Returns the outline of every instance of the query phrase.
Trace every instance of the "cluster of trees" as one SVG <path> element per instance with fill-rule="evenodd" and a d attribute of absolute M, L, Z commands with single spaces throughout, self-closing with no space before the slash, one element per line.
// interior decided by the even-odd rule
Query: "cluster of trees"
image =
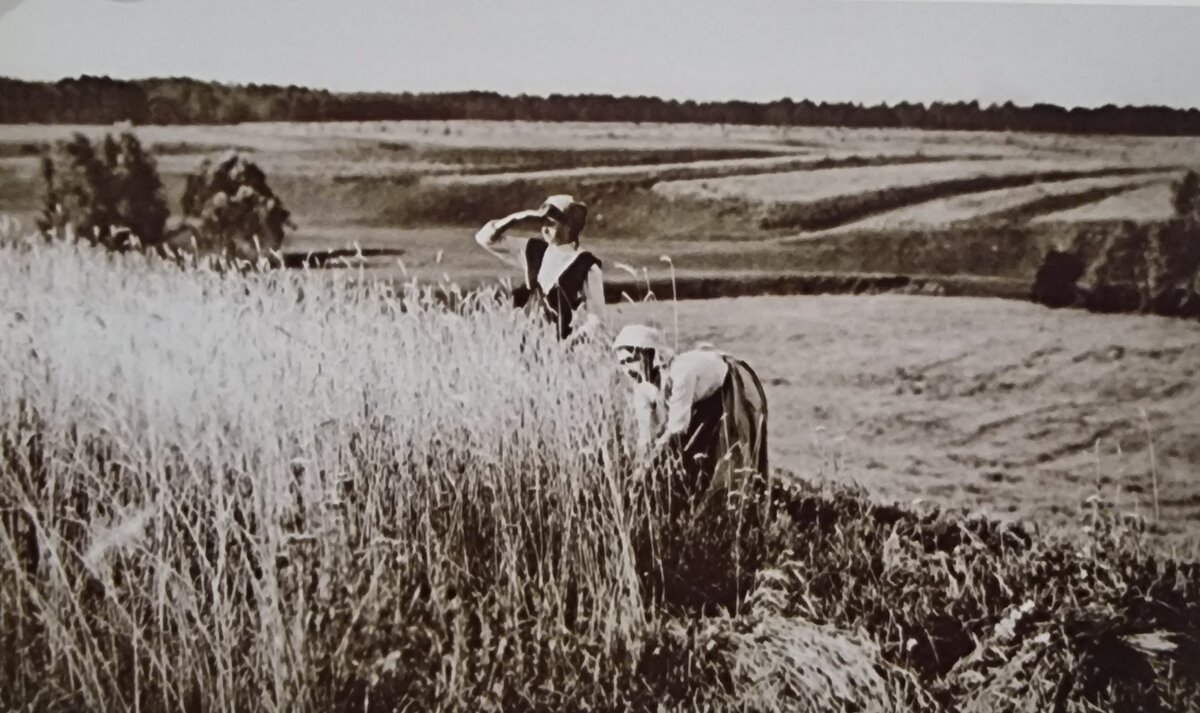
<path fill-rule="evenodd" d="M 1200 175 L 1190 170 L 1174 186 L 1173 202 L 1175 214 L 1172 220 L 1159 224 L 1138 224 L 1126 222 L 1107 227 L 1100 241 L 1079 240 L 1068 250 L 1049 250 L 1035 277 L 1032 300 L 1053 307 L 1080 307 L 1103 312 L 1143 312 L 1200 319 Z"/>
<path fill-rule="evenodd" d="M 491 92 L 429 93 L 338 93 L 295 86 L 231 85 L 180 78 L 162 78 L 127 81 L 87 75 L 55 82 L 32 82 L 0 77 L 0 123 L 109 123 L 126 120 L 141 124 L 237 123 L 248 121 L 295 121 L 440 120 L 461 119 L 566 121 L 683 122 L 796 126 L 831 126 L 974 130 L 997 130 L 1095 134 L 1200 135 L 1200 110 L 1156 106 L 1136 107 L 1065 108 L 1047 103 L 1024 107 L 1011 104 L 981 106 L 978 102 L 882 104 L 878 105 L 782 100 L 760 103 L 740 101 L 702 102 L 605 95 L 506 96 Z"/>
<path fill-rule="evenodd" d="M 95 144 L 80 133 L 57 145 L 42 160 L 44 199 L 38 226 L 46 236 L 81 239 L 116 250 L 160 246 L 250 259 L 281 248 L 291 215 L 268 185 L 261 168 L 233 152 L 214 164 L 206 159 L 187 179 L 181 202 L 182 218 L 169 228 L 170 211 L 153 157 L 146 152 L 135 135 L 127 130 L 116 136 L 108 133 Z"/>

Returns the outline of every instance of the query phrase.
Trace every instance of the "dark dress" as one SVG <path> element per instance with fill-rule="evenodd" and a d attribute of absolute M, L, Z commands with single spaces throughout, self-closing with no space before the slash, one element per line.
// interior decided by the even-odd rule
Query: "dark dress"
<path fill-rule="evenodd" d="M 689 480 L 695 484 L 697 492 L 724 490 L 742 485 L 742 481 L 752 474 L 768 475 L 767 422 L 767 406 L 765 392 L 757 375 L 744 361 L 728 356 L 723 356 L 729 370 L 720 389 L 693 404 L 691 421 L 687 433 L 677 437 L 675 445 L 683 460 L 683 464 Z"/>
<path fill-rule="evenodd" d="M 523 257 L 526 271 L 526 285 L 513 290 L 513 304 L 520 309 L 536 305 L 548 321 L 556 326 L 559 338 L 564 340 L 571 335 L 574 313 L 579 310 L 585 300 L 585 290 L 589 272 L 595 266 L 602 266 L 602 262 L 590 252 L 582 251 L 560 275 L 549 291 L 544 291 L 537 279 L 548 245 L 544 239 L 530 238 L 526 244 Z"/>
<path fill-rule="evenodd" d="M 675 437 L 666 457 L 676 462 L 685 497 L 672 508 L 670 517 L 678 529 L 659 546 L 665 577 L 661 585 L 663 598 L 680 605 L 706 607 L 721 606 L 732 610 L 753 585 L 754 574 L 761 565 L 764 539 L 764 526 L 769 520 L 767 437 L 767 405 L 764 390 L 755 372 L 744 362 L 727 356 L 723 357 L 729 368 L 721 389 L 693 404 L 689 429 L 681 436 Z"/>

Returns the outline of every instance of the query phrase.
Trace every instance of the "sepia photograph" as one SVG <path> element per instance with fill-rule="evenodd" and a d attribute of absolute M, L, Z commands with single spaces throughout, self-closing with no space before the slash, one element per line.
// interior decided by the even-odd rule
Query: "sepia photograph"
<path fill-rule="evenodd" d="M 543 0 L 424 2 L 393 0 L 0 0 L 0 711 L 23 713 L 292 713 L 491 712 L 1200 713 L 1200 3 L 937 0 Z"/>

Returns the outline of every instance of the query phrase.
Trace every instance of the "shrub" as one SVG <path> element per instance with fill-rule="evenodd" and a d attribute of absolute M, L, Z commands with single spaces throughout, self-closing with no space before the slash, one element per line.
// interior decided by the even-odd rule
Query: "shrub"
<path fill-rule="evenodd" d="M 1177 219 L 1194 224 L 1200 224 L 1200 177 L 1195 170 L 1188 170 L 1173 186 L 1172 204 Z"/>
<path fill-rule="evenodd" d="M 291 225 L 289 212 L 268 185 L 263 171 L 254 163 L 234 152 L 215 163 L 206 159 L 187 179 L 181 205 L 184 215 L 189 217 L 200 249 L 205 252 L 216 252 L 249 259 L 279 250 L 286 236 L 286 229 Z"/>
<path fill-rule="evenodd" d="M 1076 286 L 1085 269 L 1082 259 L 1076 255 L 1051 249 L 1047 254 L 1045 260 L 1036 273 L 1031 295 L 1032 301 L 1054 308 L 1073 306 L 1079 302 L 1079 294 Z"/>
<path fill-rule="evenodd" d="M 1175 184 L 1174 202 L 1177 214 L 1173 220 L 1154 224 L 1143 224 L 1127 221 L 1077 233 L 1066 253 L 1050 250 L 1035 277 L 1032 295 L 1033 300 L 1052 306 L 1082 304 L 1090 310 L 1104 312 L 1143 312 L 1200 319 L 1200 180 L 1194 172 L 1189 172 Z"/>

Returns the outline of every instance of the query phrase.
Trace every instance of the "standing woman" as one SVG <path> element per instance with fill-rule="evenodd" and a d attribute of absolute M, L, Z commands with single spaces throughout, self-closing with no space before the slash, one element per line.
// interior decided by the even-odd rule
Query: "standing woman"
<path fill-rule="evenodd" d="M 589 333 L 599 328 L 605 303 L 601 263 L 592 253 L 579 249 L 579 238 L 587 219 L 587 206 L 568 195 L 561 194 L 548 197 L 539 209 L 521 211 L 485 224 L 474 236 L 478 244 L 507 263 L 524 271 L 526 284 L 523 290 L 514 291 L 514 301 L 521 306 L 534 299 L 546 318 L 556 326 L 560 340 Z M 541 237 L 521 238 L 507 235 L 509 229 L 520 224 L 541 226 Z"/>

